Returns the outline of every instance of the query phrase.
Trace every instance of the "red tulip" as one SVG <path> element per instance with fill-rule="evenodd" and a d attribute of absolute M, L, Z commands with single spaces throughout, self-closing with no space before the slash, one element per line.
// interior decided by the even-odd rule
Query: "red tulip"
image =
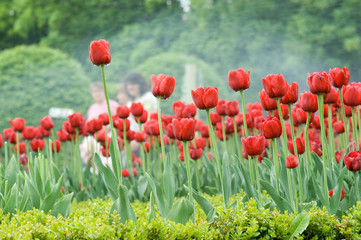
<path fill-rule="evenodd" d="M 335 104 L 338 100 L 339 102 L 339 94 L 336 88 L 331 88 L 331 91 L 327 94 L 324 95 L 324 103 L 327 104 Z"/>
<path fill-rule="evenodd" d="M 28 163 L 28 158 L 26 154 L 27 153 L 22 153 L 24 154 L 20 154 L 19 159 L 19 163 L 22 165 L 26 166 Z"/>
<path fill-rule="evenodd" d="M 204 150 L 207 144 L 207 138 L 203 138 L 203 137 L 201 138 L 197 138 L 196 141 L 196 147 L 200 149 Z"/>
<path fill-rule="evenodd" d="M 52 151 L 53 152 L 55 152 L 56 149 L 56 152 L 60 152 L 61 148 L 61 142 L 58 140 L 56 140 L 51 143 Z M 54 148 L 55 145 L 55 150 Z"/>
<path fill-rule="evenodd" d="M 86 129 L 89 134 L 93 134 L 103 128 L 103 124 L 102 120 L 98 119 L 92 119 L 86 123 Z"/>
<path fill-rule="evenodd" d="M 90 46 L 89 47 L 89 57 L 93 64 L 98 66 L 100 65 L 109 64 L 111 60 L 111 57 L 109 47 L 109 42 L 102 39 L 103 40 L 95 41 L 91 42 Z"/>
<path fill-rule="evenodd" d="M 19 143 L 13 146 L 13 149 L 16 153 L 18 150 L 19 148 L 19 153 L 21 154 L 26 153 L 26 144 L 23 142 L 19 142 Z"/>
<path fill-rule="evenodd" d="M 274 99 L 277 98 L 283 97 L 287 92 L 289 87 L 282 74 L 276 74 L 278 75 L 270 74 L 265 77 L 267 78 L 262 78 L 262 81 L 264 89 L 266 93 L 269 97 Z"/>
<path fill-rule="evenodd" d="M 268 96 L 265 91 L 266 90 L 261 90 L 263 91 L 259 92 L 259 95 L 263 109 L 267 111 L 277 110 L 277 104 L 276 100 L 273 99 L 269 97 Z"/>
<path fill-rule="evenodd" d="M 295 168 L 297 167 L 299 163 L 298 158 L 296 155 L 289 155 L 287 158 L 286 156 L 285 163 L 286 168 L 291 169 Z"/>
<path fill-rule="evenodd" d="M 49 130 L 53 128 L 54 126 L 54 124 L 51 117 L 49 116 L 45 116 L 44 118 L 40 120 L 40 124 L 44 129 Z"/>
<path fill-rule="evenodd" d="M 361 169 L 361 151 L 355 151 L 351 152 L 347 155 L 344 158 L 344 163 L 347 169 L 351 171 L 360 171 Z"/>
<path fill-rule="evenodd" d="M 32 151 L 37 152 L 38 150 L 42 151 L 45 145 L 45 140 L 35 139 L 30 142 L 30 146 L 32 150 Z"/>
<path fill-rule="evenodd" d="M 304 138 L 298 137 L 295 140 L 297 149 L 297 153 L 299 154 L 303 154 L 305 151 L 305 142 Z M 295 154 L 294 149 L 293 141 L 291 140 L 290 139 L 287 143 L 288 150 L 293 154 Z"/>
<path fill-rule="evenodd" d="M 158 76 L 152 75 L 151 78 L 152 92 L 155 97 L 165 99 L 169 98 L 172 94 L 174 90 L 175 86 L 175 81 L 174 77 L 170 76 L 162 75 L 164 74 L 159 74 Z"/>
<path fill-rule="evenodd" d="M 333 123 L 333 130 L 335 134 L 336 135 L 344 132 L 345 130 L 344 123 L 342 121 L 338 121 L 338 122 Z"/>
<path fill-rule="evenodd" d="M 135 121 L 139 122 L 138 121 L 139 118 L 140 124 L 141 122 L 142 124 L 146 122 L 148 118 L 148 112 L 144 109 L 142 114 L 138 119 L 138 117 L 135 117 Z"/>
<path fill-rule="evenodd" d="M 150 143 L 148 142 L 144 142 L 143 144 L 144 148 L 143 148 L 145 152 L 148 152 L 146 153 L 150 152 Z"/>
<path fill-rule="evenodd" d="M 160 135 L 160 133 L 158 121 L 154 120 L 148 120 L 150 121 L 146 121 L 148 122 L 144 124 L 144 130 L 147 134 L 152 136 L 156 136 Z"/>
<path fill-rule="evenodd" d="M 144 107 L 143 109 L 143 104 L 141 103 L 132 103 L 130 107 L 130 111 L 134 117 L 140 117 L 143 113 Z"/>
<path fill-rule="evenodd" d="M 241 139 L 243 147 L 243 150 L 244 148 L 246 154 L 250 156 L 254 156 L 262 154 L 265 148 L 265 144 L 266 140 L 265 140 L 264 136 L 258 135 L 256 136 L 244 137 Z"/>
<path fill-rule="evenodd" d="M 344 150 L 343 149 L 339 151 L 335 151 L 335 159 L 337 163 L 339 163 L 341 159 L 344 154 Z"/>
<path fill-rule="evenodd" d="M 35 131 L 36 133 L 35 127 L 31 126 L 27 127 L 25 127 L 22 132 L 23 139 L 26 140 L 32 140 L 35 136 Z"/>
<path fill-rule="evenodd" d="M 296 102 L 297 102 L 298 98 L 298 94 L 299 86 L 297 82 L 293 82 L 288 88 L 288 90 L 284 96 L 280 98 L 280 102 L 284 104 L 292 104 Z"/>
<path fill-rule="evenodd" d="M 302 109 L 306 112 L 315 112 L 318 110 L 318 106 L 317 95 L 313 94 L 309 92 L 304 91 L 300 96 L 300 104 Z"/>
<path fill-rule="evenodd" d="M 127 169 L 123 169 L 122 172 L 122 176 L 125 177 L 129 177 L 129 170 Z"/>
<path fill-rule="evenodd" d="M 64 129 L 60 129 L 57 133 L 57 135 L 60 141 L 65 142 L 63 141 L 68 141 L 70 140 L 70 136 Z"/>
<path fill-rule="evenodd" d="M 284 120 L 288 120 L 289 118 L 289 112 L 288 105 L 282 104 L 279 106 L 281 107 L 282 117 Z M 280 119 L 278 111 L 274 111 L 274 116 L 278 118 L 279 119 Z"/>
<path fill-rule="evenodd" d="M 194 160 L 199 160 L 197 159 L 201 158 L 202 154 L 202 150 L 198 148 L 192 148 L 194 149 L 190 149 L 189 152 L 190 158 Z"/>
<path fill-rule="evenodd" d="M 0 149 L 3 145 L 3 139 L 1 133 L 0 136 Z"/>
<path fill-rule="evenodd" d="M 110 156 L 109 149 L 109 147 L 101 146 L 101 149 L 100 149 L 103 156 L 106 157 Z"/>
<path fill-rule="evenodd" d="M 343 200 L 345 195 L 344 188 L 342 188 L 341 191 L 341 196 L 340 201 L 342 201 Z M 334 191 L 334 189 L 332 189 L 329 191 L 329 195 L 331 199 L 332 198 Z"/>
<path fill-rule="evenodd" d="M 225 106 L 226 108 L 226 114 L 229 116 L 234 116 L 238 114 L 240 110 L 239 107 L 239 103 L 235 100 L 233 101 L 227 101 Z"/>
<path fill-rule="evenodd" d="M 68 116 L 69 122 L 72 128 L 81 128 L 81 127 L 84 123 L 85 120 L 80 112 L 75 112 L 77 113 L 74 113 Z M 70 133 L 69 130 L 68 132 Z"/>
<path fill-rule="evenodd" d="M 23 118 L 16 118 L 13 120 L 9 120 L 9 121 L 11 128 L 15 130 L 15 131 L 22 132 L 25 127 L 25 119 Z"/>
<path fill-rule="evenodd" d="M 351 83 L 347 85 L 346 85 L 342 88 L 343 98 L 344 104 L 348 106 L 356 106 L 361 105 L 361 87 L 360 83 Z"/>
<path fill-rule="evenodd" d="M 125 119 L 129 117 L 130 111 L 128 107 L 124 105 L 120 105 L 122 106 L 118 106 L 116 110 L 116 115 L 120 118 Z"/>
<path fill-rule="evenodd" d="M 202 125 L 200 129 L 200 133 L 203 138 L 209 138 L 209 129 L 208 125 Z"/>
<path fill-rule="evenodd" d="M 334 68 L 329 70 L 329 73 L 331 78 L 331 82 L 334 87 L 338 88 L 342 88 L 342 86 L 347 85 L 350 79 L 350 77 L 349 70 L 345 67 L 341 68 Z"/>
<path fill-rule="evenodd" d="M 261 127 L 262 125 L 262 130 L 265 137 L 267 139 L 277 138 L 281 136 L 282 132 L 282 126 L 280 120 L 275 117 L 266 117 L 263 121 Z"/>
<path fill-rule="evenodd" d="M 225 116 L 226 114 L 226 102 L 228 101 L 221 99 L 223 100 L 219 100 L 216 106 L 216 112 L 221 116 Z"/>
<path fill-rule="evenodd" d="M 314 72 L 316 73 L 309 74 L 307 79 L 307 83 L 310 89 L 311 93 L 316 94 L 323 93 L 321 94 L 326 94 L 330 92 L 331 90 L 331 85 L 330 80 L 329 73 L 325 72 Z"/>
<path fill-rule="evenodd" d="M 145 132 L 135 132 L 134 137 L 135 141 L 140 142 L 138 143 L 144 142 L 147 138 L 148 137 L 146 133 L 145 135 Z"/>
<path fill-rule="evenodd" d="M 172 124 L 168 124 L 165 129 L 167 136 L 172 139 L 175 139 L 175 137 Z"/>
<path fill-rule="evenodd" d="M 214 112 L 210 112 L 210 116 L 212 125 L 215 126 L 217 123 L 222 121 L 222 117 L 217 113 Z"/>
<path fill-rule="evenodd" d="M 109 123 L 109 115 L 106 113 L 101 113 L 103 114 L 99 114 L 98 119 L 102 121 L 103 125 L 108 125 Z"/>
<path fill-rule="evenodd" d="M 172 121 L 173 131 L 176 139 L 182 141 L 190 141 L 194 138 L 195 134 L 195 121 L 192 119 L 187 118 L 184 118 L 180 119 L 173 119 Z"/>
<path fill-rule="evenodd" d="M 228 81 L 229 85 L 234 91 L 238 91 L 248 89 L 250 85 L 250 73 L 249 69 L 247 73 L 241 68 L 239 69 L 230 71 L 228 77 Z"/>
<path fill-rule="evenodd" d="M 5 139 L 9 141 L 9 139 L 13 136 L 11 135 L 16 134 L 14 129 L 10 128 L 7 128 L 3 130 L 3 134 Z"/>
<path fill-rule="evenodd" d="M 319 150 L 322 150 L 322 142 L 318 140 L 314 140 L 316 141 L 312 141 L 311 144 L 311 148 L 312 152 L 315 152 L 318 156 L 322 156 L 322 152 Z"/>
<path fill-rule="evenodd" d="M 195 90 L 196 91 L 192 90 L 191 93 L 192 97 L 195 104 L 199 109 L 208 109 L 216 107 L 216 106 L 218 102 L 218 90 L 217 88 L 207 87 L 200 87 Z"/>
<path fill-rule="evenodd" d="M 184 102 L 179 100 L 173 103 L 173 111 L 175 114 L 177 119 L 178 118 L 190 118 L 195 116 L 196 115 L 197 107 L 193 104 L 186 105 Z"/>

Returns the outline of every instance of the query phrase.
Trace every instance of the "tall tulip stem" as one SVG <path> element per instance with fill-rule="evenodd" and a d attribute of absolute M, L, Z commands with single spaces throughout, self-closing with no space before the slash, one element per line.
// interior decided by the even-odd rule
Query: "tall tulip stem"
<path fill-rule="evenodd" d="M 284 153 L 284 157 L 285 159 L 288 155 L 287 140 L 287 135 L 284 121 L 280 104 L 280 99 L 278 98 L 276 99 L 277 105 L 277 107 L 282 128 L 282 134 L 280 138 L 282 143 L 283 153 Z"/>
<path fill-rule="evenodd" d="M 344 135 L 344 143 L 345 143 L 344 147 L 345 151 L 349 144 L 349 131 L 348 127 L 346 114 L 345 112 L 345 108 L 343 100 L 343 97 L 342 88 L 339 88 L 339 92 L 341 105 L 342 115 L 342 119 L 345 127 L 345 131 L 343 135 Z"/>
<path fill-rule="evenodd" d="M 186 163 L 186 168 L 188 181 L 189 195 L 189 199 L 193 207 L 193 214 L 192 218 L 193 224 L 195 221 L 195 208 L 194 204 L 192 190 L 193 192 L 192 183 L 192 177 L 190 167 L 188 148 L 188 143 L 185 141 L 183 141 L 184 159 Z"/>
<path fill-rule="evenodd" d="M 105 78 L 104 65 L 101 65 L 102 74 L 104 90 L 107 105 L 109 120 L 109 124 L 111 128 L 111 134 L 112 132 L 111 139 L 113 147 L 113 151 L 115 154 L 115 156 L 111 156 L 111 158 L 114 158 L 116 164 L 113 164 L 114 173 L 118 179 L 117 179 L 120 184 L 122 183 L 122 173 L 121 175 L 122 169 L 122 164 L 120 164 L 120 161 L 117 146 L 116 135 L 113 124 L 112 117 L 107 90 Z M 107 140 L 107 135 L 105 135 L 105 136 Z"/>
<path fill-rule="evenodd" d="M 325 138 L 325 130 L 324 121 L 323 98 L 323 94 L 317 94 L 318 102 L 319 119 L 321 127 L 321 131 L 322 151 L 323 168 L 324 192 L 324 196 L 326 200 L 326 206 L 328 209 L 329 205 L 328 190 L 327 173 L 327 169 L 328 163 L 326 156 L 327 148 L 327 142 Z"/>
<path fill-rule="evenodd" d="M 239 143 L 239 137 L 237 129 L 237 125 L 235 120 L 235 116 L 233 116 L 234 133 L 234 135 L 235 143 L 238 155 L 238 156 L 242 156 L 242 154 Z"/>
<path fill-rule="evenodd" d="M 279 188 L 280 171 L 279 166 L 278 148 L 277 138 L 273 138 L 272 140 L 273 158 L 274 165 L 276 178 L 276 187 L 278 194 L 280 193 Z"/>
<path fill-rule="evenodd" d="M 248 130 L 247 125 L 246 114 L 246 110 L 244 96 L 243 90 L 240 90 L 241 97 L 242 103 L 242 109 L 243 119 L 243 123 L 245 131 L 245 136 L 248 137 Z"/>
<path fill-rule="evenodd" d="M 356 147 L 355 145 L 355 147 L 354 151 L 359 150 L 358 140 L 357 133 L 357 126 L 355 112 L 355 108 L 357 107 L 353 107 L 351 108 L 352 114 L 352 135 L 354 139 Z"/>
<path fill-rule="evenodd" d="M 159 97 L 158 100 L 158 120 L 160 136 L 161 144 L 162 160 L 163 160 L 162 163 L 164 162 L 165 156 L 165 148 L 163 136 L 163 132 L 161 118 L 161 102 L 162 98 Z"/>

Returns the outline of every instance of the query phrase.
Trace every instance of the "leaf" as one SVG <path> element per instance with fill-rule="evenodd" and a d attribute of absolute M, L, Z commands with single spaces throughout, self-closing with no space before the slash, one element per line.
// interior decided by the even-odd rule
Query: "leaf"
<path fill-rule="evenodd" d="M 214 221 L 214 217 L 216 213 L 216 211 L 212 204 L 205 198 L 197 193 L 193 188 L 193 197 L 195 201 L 199 204 L 203 211 L 206 215 L 207 216 L 207 220 L 208 222 L 212 222 Z M 189 193 L 189 190 L 187 186 L 185 186 L 186 189 Z"/>
<path fill-rule="evenodd" d="M 224 152 L 222 160 L 222 167 L 223 185 L 223 198 L 226 208 L 228 208 L 228 202 L 231 195 L 231 176 L 229 164 L 229 160 L 227 152 Z"/>
<path fill-rule="evenodd" d="M 321 202 L 323 206 L 326 206 L 326 201 L 324 197 L 324 194 L 323 194 L 319 184 L 317 180 L 313 171 L 310 171 L 311 175 L 311 180 L 313 183 L 313 184 L 317 197 Z"/>
<path fill-rule="evenodd" d="M 177 223 L 180 223 L 184 225 L 187 223 L 192 216 L 194 209 L 192 203 L 187 199 L 184 198 L 175 203 L 169 212 L 166 218 Z"/>
<path fill-rule="evenodd" d="M 15 214 L 16 202 L 17 184 L 14 184 L 11 189 L 8 193 L 5 198 L 5 205 L 3 210 L 4 214 L 9 213 L 13 214 L 14 212 Z"/>
<path fill-rule="evenodd" d="M 295 217 L 291 224 L 291 229 L 290 227 L 289 232 L 292 235 L 286 239 L 291 239 L 295 238 L 305 230 L 309 224 L 310 219 L 309 215 L 305 212 L 303 212 Z"/>
<path fill-rule="evenodd" d="M 111 213 L 112 214 L 115 209 L 120 217 L 120 223 L 124 223 L 129 220 L 136 222 L 136 218 L 135 213 L 133 209 L 130 204 L 128 196 L 128 191 L 126 187 L 120 184 L 119 189 L 119 198 L 114 201 L 114 203 L 111 209 L 110 214 L 109 221 L 111 225 L 113 220 L 111 217 Z"/>
<path fill-rule="evenodd" d="M 100 158 L 98 154 L 96 152 L 94 160 L 95 164 L 100 172 L 102 173 L 103 179 L 111 197 L 113 201 L 114 201 L 119 198 L 119 192 L 117 191 L 118 187 L 118 184 L 116 178 L 111 170 L 103 165 Z"/>
<path fill-rule="evenodd" d="M 115 136 L 114 135 L 112 130 L 112 134 L 111 141 L 109 147 L 109 153 L 111 158 L 113 171 L 114 171 L 115 179 L 119 180 L 118 179 L 118 176 L 121 176 L 121 170 L 117 168 L 120 163 L 120 157 L 118 145 L 116 141 L 117 137 Z M 96 155 L 98 155 L 97 152 Z M 114 199 L 113 200 L 114 202 Z"/>
<path fill-rule="evenodd" d="M 264 189 L 268 192 L 276 204 L 278 208 L 279 209 L 283 212 L 287 211 L 292 212 L 293 212 L 293 210 L 290 204 L 287 200 L 283 198 L 277 193 L 276 189 L 267 182 L 263 180 L 260 180 L 260 183 Z"/>
<path fill-rule="evenodd" d="M 51 214 L 56 217 L 60 214 L 64 217 L 68 217 L 70 213 L 71 202 L 73 195 L 73 193 L 71 193 L 61 197 L 54 205 L 51 210 Z"/>
<path fill-rule="evenodd" d="M 46 213 L 53 208 L 54 205 L 58 197 L 60 192 L 61 192 L 61 188 L 63 183 L 63 175 L 59 180 L 56 185 L 52 187 L 53 189 L 51 193 L 47 195 L 40 207 L 40 210 L 42 210 Z"/>
<path fill-rule="evenodd" d="M 150 206 L 150 210 L 148 220 L 150 223 L 153 218 L 154 220 L 156 216 L 154 204 L 154 197 L 153 192 L 150 192 L 150 200 L 149 202 Z"/>
<path fill-rule="evenodd" d="M 316 167 L 315 170 L 316 168 L 321 176 L 323 172 L 323 165 L 322 160 L 316 153 L 312 152 L 311 155 L 312 153 L 312 158 L 314 163 L 315 163 L 314 167 Z"/>
<path fill-rule="evenodd" d="M 8 182 L 8 189 L 12 188 L 12 187 L 16 182 L 17 175 L 18 171 L 17 170 L 17 166 L 16 161 L 14 155 L 13 156 L 10 160 L 6 168 L 5 173 L 5 178 Z"/>
<path fill-rule="evenodd" d="M 163 192 L 158 183 L 154 181 L 154 179 L 147 173 L 146 172 L 146 176 L 150 185 L 156 201 L 158 206 L 159 211 L 162 218 L 166 218 L 166 217 L 168 213 L 168 206 Z"/>
<path fill-rule="evenodd" d="M 170 156 L 169 154 L 166 158 L 165 163 L 163 175 L 163 184 L 165 196 L 168 203 L 168 206 L 172 206 L 175 194 L 175 186 L 174 177 Z"/>
<path fill-rule="evenodd" d="M 345 167 L 341 172 L 337 180 L 337 184 L 335 188 L 334 187 L 334 192 L 333 196 L 330 200 L 330 213 L 332 214 L 336 214 L 337 209 L 338 211 L 339 204 L 341 197 L 341 193 L 343 185 L 344 177 L 345 173 L 347 169 Z"/>
<path fill-rule="evenodd" d="M 242 199 L 245 201 L 246 201 L 252 198 L 253 197 L 257 202 L 260 206 L 260 203 L 258 199 L 255 191 L 253 187 L 250 183 L 250 177 L 248 171 L 241 165 L 240 164 L 240 169 L 237 164 L 234 166 L 237 174 L 239 175 L 240 179 L 243 179 L 244 187 L 245 193 L 246 191 L 246 197 Z"/>
<path fill-rule="evenodd" d="M 140 176 L 138 180 L 138 182 L 137 189 L 139 197 L 142 198 L 148 186 L 148 182 L 146 176 Z"/>
<path fill-rule="evenodd" d="M 28 189 L 28 193 L 29 191 L 31 199 L 33 206 L 33 207 L 38 208 L 40 207 L 40 195 L 38 191 L 35 187 L 32 182 L 29 178 L 28 175 L 25 175 L 26 182 Z"/>

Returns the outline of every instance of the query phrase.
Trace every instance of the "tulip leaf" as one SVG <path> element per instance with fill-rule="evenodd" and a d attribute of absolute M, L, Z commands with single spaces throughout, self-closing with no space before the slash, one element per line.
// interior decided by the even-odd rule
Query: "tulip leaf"
<path fill-rule="evenodd" d="M 63 183 L 63 175 L 59 180 L 56 185 L 52 187 L 53 190 L 48 194 L 42 203 L 40 207 L 40 210 L 42 210 L 47 213 L 54 205 L 58 197 L 60 192 L 61 192 L 61 188 Z"/>
<path fill-rule="evenodd" d="M 326 202 L 325 197 L 316 178 L 315 173 L 312 171 L 310 171 L 311 175 L 311 180 L 313 183 L 314 188 L 318 199 L 321 201 L 322 205 L 326 206 Z"/>
<path fill-rule="evenodd" d="M 59 170 L 55 164 L 53 163 L 55 162 L 51 162 L 51 163 L 53 170 L 54 174 L 54 178 L 55 182 L 57 182 L 61 176 L 61 174 Z"/>
<path fill-rule="evenodd" d="M 168 206 L 165 198 L 164 193 L 159 184 L 147 173 L 146 174 L 147 178 L 153 193 L 158 206 L 159 211 L 161 216 L 164 218 L 167 216 L 168 212 Z"/>
<path fill-rule="evenodd" d="M 15 213 L 16 203 L 17 186 L 16 182 L 12 187 L 10 191 L 8 193 L 5 198 L 5 205 L 3 210 L 4 214 L 8 213 L 12 214 Z"/>
<path fill-rule="evenodd" d="M 5 179 L 7 179 L 8 183 L 8 189 L 10 189 L 16 182 L 17 175 L 18 171 L 17 170 L 17 166 L 16 161 L 14 155 L 13 156 L 10 160 L 7 166 L 6 165 L 5 175 Z"/>
<path fill-rule="evenodd" d="M 185 198 L 184 198 L 180 200 L 173 205 L 167 216 L 167 220 L 168 219 L 175 222 L 176 223 L 180 223 L 184 225 L 189 221 L 194 211 L 192 203 L 189 200 Z"/>
<path fill-rule="evenodd" d="M 148 219 L 149 223 L 153 218 L 154 220 L 156 216 L 154 204 L 154 197 L 153 192 L 150 192 L 150 201 L 149 199 L 150 210 Z"/>
<path fill-rule="evenodd" d="M 276 204 L 279 210 L 280 210 L 283 212 L 287 211 L 292 212 L 293 212 L 293 210 L 290 204 L 287 200 L 283 198 L 277 193 L 276 189 L 267 182 L 263 180 L 260 180 L 260 183 L 264 189 L 268 192 Z"/>
<path fill-rule="evenodd" d="M 323 172 L 323 165 L 322 160 L 317 154 L 313 152 L 312 155 L 313 162 L 314 162 L 316 167 L 315 170 L 316 168 L 321 176 Z"/>
<path fill-rule="evenodd" d="M 249 180 L 250 178 L 248 170 L 246 169 L 241 165 L 240 164 L 240 168 L 236 163 L 234 166 L 236 172 L 239 176 L 240 179 L 242 179 L 244 187 L 244 191 L 246 192 L 246 196 L 243 199 L 243 201 L 245 201 L 249 200 L 253 197 L 257 202 L 259 205 L 259 201 L 257 197 L 256 199 L 256 193 L 252 185 L 251 185 Z"/>
<path fill-rule="evenodd" d="M 61 197 L 54 205 L 52 208 L 51 214 L 56 217 L 60 214 L 64 217 L 68 217 L 70 213 L 71 202 L 73 195 L 73 193 L 71 193 Z"/>
<path fill-rule="evenodd" d="M 295 217 L 291 224 L 291 226 L 289 230 L 289 232 L 291 235 L 288 239 L 293 239 L 297 237 L 300 234 L 308 227 L 310 219 L 309 215 L 305 212 L 303 212 Z"/>
<path fill-rule="evenodd" d="M 165 196 L 168 203 L 168 206 L 172 206 L 175 194 L 175 187 L 174 176 L 172 168 L 171 159 L 169 154 L 166 158 L 165 163 L 163 175 L 163 184 Z"/>
<path fill-rule="evenodd" d="M 336 212 L 338 209 L 339 204 L 341 197 L 342 190 L 344 178 L 345 173 L 347 169 L 345 168 L 344 168 L 339 176 L 337 180 L 337 184 L 334 189 L 334 193 L 333 196 L 330 201 L 330 213 L 332 214 L 336 214 Z"/>
<path fill-rule="evenodd" d="M 120 158 L 118 145 L 116 141 L 117 137 L 115 136 L 114 135 L 112 130 L 112 134 L 111 141 L 109 147 L 109 152 L 111 159 L 113 171 L 115 176 L 116 180 L 120 180 L 118 178 L 118 176 L 121 176 L 121 169 L 118 169 L 119 162 L 121 165 Z"/>
<path fill-rule="evenodd" d="M 38 208 L 40 207 L 40 198 L 41 198 L 39 193 L 28 176 L 29 175 L 25 175 L 26 183 L 27 183 L 28 191 L 30 194 L 31 199 L 33 206 L 33 207 Z"/>
<path fill-rule="evenodd" d="M 96 152 L 94 160 L 95 164 L 100 172 L 102 173 L 103 179 L 109 192 L 110 196 L 112 199 L 114 201 L 119 198 L 119 194 L 117 190 L 118 188 L 118 184 L 116 178 L 111 170 L 103 165 L 100 158 L 98 154 Z"/>
<path fill-rule="evenodd" d="M 130 220 L 134 222 L 136 222 L 136 216 L 134 211 L 130 204 L 130 202 L 128 196 L 128 192 L 127 188 L 123 185 L 119 185 L 119 198 L 115 200 L 110 212 L 110 214 L 109 221 L 111 225 L 113 220 L 112 217 L 111 218 L 112 214 L 113 213 L 115 209 L 117 213 L 120 217 L 120 223 L 124 223 L 128 220 Z"/>
<path fill-rule="evenodd" d="M 222 160 L 222 167 L 223 185 L 223 198 L 226 208 L 228 208 L 228 205 L 229 199 L 231 195 L 231 176 L 229 164 L 229 160 L 227 152 L 224 152 Z"/>
<path fill-rule="evenodd" d="M 216 213 L 216 210 L 208 200 L 199 194 L 193 189 L 193 192 L 192 190 L 194 200 L 197 202 L 202 209 L 205 214 L 206 214 L 208 223 L 209 222 L 213 222 L 214 221 L 214 217 Z M 184 185 L 185 189 L 189 192 L 189 188 L 188 187 Z"/>
<path fill-rule="evenodd" d="M 146 190 L 148 186 L 148 182 L 146 176 L 140 176 L 138 182 L 137 189 L 139 197 L 142 198 L 145 193 Z"/>

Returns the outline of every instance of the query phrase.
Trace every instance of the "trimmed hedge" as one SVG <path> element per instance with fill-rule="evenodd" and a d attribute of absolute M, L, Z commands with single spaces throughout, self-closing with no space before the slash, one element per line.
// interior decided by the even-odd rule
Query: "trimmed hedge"
<path fill-rule="evenodd" d="M 0 101 L 2 104 L 0 111 L 0 129 L 9 127 L 8 120 L 17 117 L 24 117 L 26 120 L 26 125 L 38 125 L 40 120 L 46 115 L 49 115 L 49 107 L 70 108 L 84 113 L 92 102 L 92 98 L 90 92 L 90 80 L 86 75 L 80 64 L 75 60 L 63 52 L 49 48 L 33 45 L 31 46 L 21 46 L 0 52 Z"/>
<path fill-rule="evenodd" d="M 231 202 L 238 200 L 238 208 L 225 210 L 220 204 L 222 201 L 220 196 L 209 197 L 205 196 L 217 209 L 220 214 L 216 217 L 214 222 L 210 223 L 204 220 L 205 216 L 200 207 L 196 204 L 196 224 L 189 222 L 185 225 L 177 224 L 168 220 L 163 219 L 158 216 L 148 222 L 149 207 L 148 203 L 136 201 L 132 204 L 138 218 L 137 223 L 129 222 L 122 224 L 114 222 L 111 226 L 108 222 L 108 213 L 112 203 L 110 199 L 98 199 L 72 204 L 72 210 L 69 218 L 63 218 L 60 214 L 57 218 L 36 209 L 26 212 L 19 212 L 10 218 L 9 214 L 4 215 L 0 208 L 0 239 L 7 239 L 284 239 L 290 236 L 289 232 L 290 226 L 295 216 L 294 214 L 282 214 L 276 210 L 258 210 L 255 201 L 251 200 L 245 203 L 241 202 L 243 196 L 239 194 L 232 197 Z M 357 206 L 352 209 L 340 220 L 334 216 L 327 213 L 325 209 L 312 208 L 308 213 L 310 220 L 308 226 L 297 239 L 355 239 L 361 234 L 361 202 L 358 202 Z"/>

